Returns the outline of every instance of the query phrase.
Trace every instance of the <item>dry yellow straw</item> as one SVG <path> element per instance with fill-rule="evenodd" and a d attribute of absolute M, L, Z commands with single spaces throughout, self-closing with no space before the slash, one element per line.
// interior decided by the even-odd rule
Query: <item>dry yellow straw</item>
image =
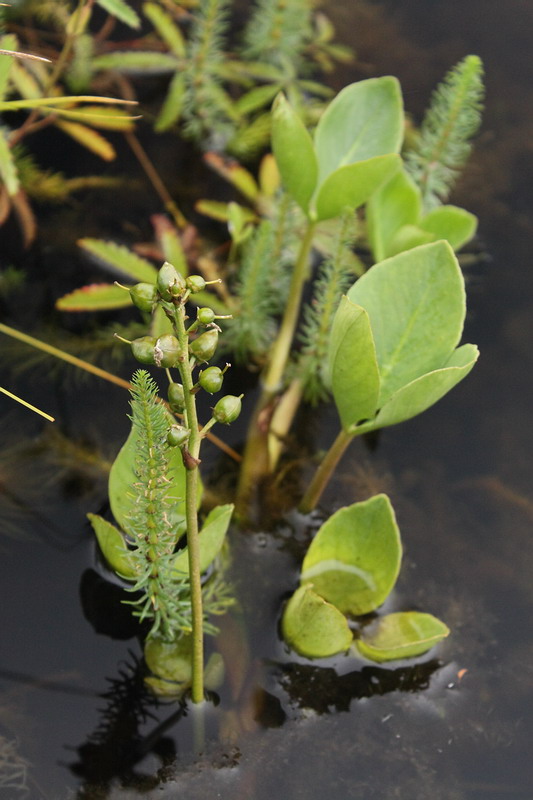
<path fill-rule="evenodd" d="M 28 408 L 39 415 L 52 422 L 56 421 L 53 417 L 34 406 L 16 395 L 7 390 L 0 386 L 0 391 L 4 394 Z"/>

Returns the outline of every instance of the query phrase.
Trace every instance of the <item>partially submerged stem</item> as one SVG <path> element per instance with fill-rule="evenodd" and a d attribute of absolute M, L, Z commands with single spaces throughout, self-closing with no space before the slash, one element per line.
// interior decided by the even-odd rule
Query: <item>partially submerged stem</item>
<path fill-rule="evenodd" d="M 299 510 L 303 513 L 308 513 L 313 510 L 319 501 L 322 494 L 334 471 L 348 446 L 354 438 L 354 434 L 351 434 L 341 429 L 340 432 L 316 471 L 314 476 L 299 506 Z"/>

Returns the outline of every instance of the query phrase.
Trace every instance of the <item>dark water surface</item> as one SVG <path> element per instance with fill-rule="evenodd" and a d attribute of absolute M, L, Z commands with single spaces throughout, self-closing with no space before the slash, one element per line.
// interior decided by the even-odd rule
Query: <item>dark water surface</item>
<path fill-rule="evenodd" d="M 464 340 L 478 343 L 483 356 L 471 376 L 434 409 L 413 421 L 384 432 L 374 450 L 355 442 L 323 500 L 326 511 L 387 490 L 397 511 L 406 553 L 401 578 L 390 604 L 396 609 L 419 608 L 445 619 L 453 633 L 441 648 L 416 662 L 396 662 L 388 668 L 369 667 L 346 657 L 312 664 L 291 658 L 276 638 L 282 599 L 294 588 L 298 561 L 309 532 L 306 521 L 293 516 L 273 534 L 233 534 L 234 581 L 243 611 L 225 620 L 218 646 L 228 654 L 229 673 L 217 706 L 207 709 L 204 720 L 169 703 L 156 708 L 144 694 L 137 660 L 142 653 L 128 618 L 117 603 L 105 603 L 85 512 L 100 510 L 106 483 L 88 465 L 76 474 L 67 469 L 60 484 L 51 480 L 52 470 L 38 451 L 21 461 L 13 449 L 22 436 L 35 445 L 45 426 L 0 397 L 2 436 L 0 513 L 0 608 L 3 645 L 0 660 L 0 798 L 62 800 L 69 798 L 179 798 L 347 800 L 525 800 L 533 796 L 531 767 L 533 656 L 531 617 L 533 588 L 532 389 L 533 294 L 531 201 L 533 108 L 532 40 L 533 3 L 523 0 L 471 0 L 331 3 L 328 8 L 342 40 L 356 46 L 360 63 L 342 76 L 342 83 L 371 75 L 396 74 L 402 82 L 407 107 L 416 117 L 446 69 L 469 52 L 481 55 L 487 70 L 487 112 L 476 152 L 453 199 L 479 215 L 481 259 L 465 266 L 470 306 Z M 125 395 L 117 388 L 90 382 L 81 388 L 37 369 L 30 379 L 2 375 L 1 383 L 19 390 L 39 384 L 41 403 L 70 435 L 99 441 L 109 458 L 127 431 Z M 301 422 L 304 430 L 317 430 L 316 447 L 327 447 L 337 424 L 333 411 Z M 106 227 L 104 210 L 84 219 L 69 211 L 73 236 L 94 235 L 95 218 Z M 36 289 L 40 305 L 62 293 L 52 278 Z M 49 266 L 54 259 L 51 233 L 41 255 Z M 204 727 L 207 743 L 198 757 L 194 744 Z"/>

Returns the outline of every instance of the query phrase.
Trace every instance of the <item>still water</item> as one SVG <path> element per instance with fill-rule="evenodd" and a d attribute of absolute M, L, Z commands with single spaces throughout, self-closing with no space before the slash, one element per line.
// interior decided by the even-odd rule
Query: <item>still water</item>
<path fill-rule="evenodd" d="M 427 414 L 382 434 L 371 450 L 362 442 L 354 442 L 322 504 L 326 511 L 387 490 L 396 509 L 406 551 L 401 578 L 391 602 L 398 609 L 426 609 L 446 621 L 453 634 L 438 651 L 418 660 L 380 669 L 345 658 L 311 664 L 291 657 L 277 639 L 277 622 L 282 601 L 294 587 L 298 562 L 314 522 L 291 516 L 271 534 L 233 534 L 234 582 L 242 611 L 225 620 L 219 646 L 228 650 L 233 665 L 217 701 L 201 719 L 170 704 L 155 707 L 144 693 L 137 666 L 141 651 L 127 615 L 106 600 L 85 515 L 104 503 L 104 482 L 86 469 L 77 474 L 66 471 L 59 486 L 39 448 L 43 425 L 1 399 L 3 456 L 0 473 L 9 475 L 9 493 L 2 496 L 0 570 L 2 650 L 0 658 L 0 798 L 54 800 L 70 798 L 220 798 L 224 800 L 323 800 L 325 795 L 339 800 L 524 800 L 531 797 L 533 646 L 531 637 L 533 492 L 531 487 L 533 290 L 530 250 L 533 237 L 529 189 L 532 177 L 533 81 L 531 62 L 533 3 L 523 0 L 426 1 L 330 3 L 326 7 L 338 29 L 340 39 L 357 47 L 358 64 L 334 80 L 344 83 L 371 75 L 396 74 L 402 83 L 407 109 L 420 116 L 431 90 L 451 64 L 470 52 L 480 55 L 487 69 L 487 110 L 476 152 L 453 199 L 480 216 L 479 248 L 465 266 L 470 305 L 464 340 L 478 343 L 483 356 L 469 379 Z M 109 458 L 127 431 L 125 399 L 120 389 L 93 384 L 71 387 L 36 370 L 36 380 L 43 381 L 42 405 L 55 414 L 67 432 L 108 444 Z M 333 411 L 312 420 L 316 447 L 327 447 L 336 423 Z M 30 457 L 20 463 L 12 449 L 21 436 L 27 437 Z M 54 290 L 41 283 L 36 290 L 42 303 Z M 194 742 L 204 728 L 206 742 L 199 754 Z M 53 260 L 48 244 L 43 256 L 49 268 Z"/>

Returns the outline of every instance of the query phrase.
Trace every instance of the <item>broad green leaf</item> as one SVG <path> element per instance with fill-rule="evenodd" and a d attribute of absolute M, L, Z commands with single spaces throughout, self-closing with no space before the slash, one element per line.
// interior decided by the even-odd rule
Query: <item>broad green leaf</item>
<path fill-rule="evenodd" d="M 139 17 L 131 6 L 123 0 L 96 0 L 97 4 L 101 6 L 106 11 L 117 19 L 129 26 L 135 29 L 139 29 L 141 22 Z"/>
<path fill-rule="evenodd" d="M 419 224 L 422 229 L 430 233 L 434 234 L 437 239 L 446 239 L 455 251 L 459 250 L 462 246 L 472 239 L 476 232 L 477 226 L 477 218 L 469 212 L 461 208 L 451 205 L 443 205 L 431 211 L 423 218 Z"/>
<path fill-rule="evenodd" d="M 319 182 L 321 185 L 325 178 L 340 167 L 382 155 L 399 152 L 403 137 L 403 107 L 400 86 L 396 78 L 387 76 L 360 81 L 345 87 L 330 104 L 320 119 L 315 134 L 315 145 L 319 168 Z"/>
<path fill-rule="evenodd" d="M 449 635 L 450 631 L 445 624 L 430 614 L 418 612 L 398 612 L 381 617 L 374 623 L 363 629 L 361 637 L 354 643 L 358 651 L 365 657 L 376 662 L 383 662 L 398 659 L 411 658 L 425 653 Z"/>
<path fill-rule="evenodd" d="M 389 241 L 387 249 L 387 257 L 391 257 L 398 254 L 432 242 L 436 241 L 437 237 L 433 234 L 424 230 L 418 225 L 407 224 L 398 229 Z"/>
<path fill-rule="evenodd" d="M 312 140 L 302 121 L 283 95 L 279 94 L 274 103 L 272 114 L 272 147 L 285 189 L 307 214 L 310 201 L 316 187 L 318 167 Z"/>
<path fill-rule="evenodd" d="M 57 309 L 64 311 L 76 312 L 83 311 L 93 311 L 115 309 L 130 306 L 132 302 L 128 292 L 113 284 L 93 284 L 82 287 L 71 292 L 58 299 L 55 304 Z"/>
<path fill-rule="evenodd" d="M 359 427 L 358 432 L 362 433 L 396 424 L 407 420 L 421 413 L 436 403 L 470 373 L 479 356 L 479 351 L 475 345 L 465 344 L 453 352 L 450 358 L 443 367 L 423 375 L 400 389 L 389 399 L 381 409 L 374 420 Z"/>
<path fill-rule="evenodd" d="M 167 130 L 177 123 L 182 111 L 186 87 L 185 76 L 185 72 L 176 72 L 171 81 L 163 104 L 154 126 L 155 132 L 163 132 Z"/>
<path fill-rule="evenodd" d="M 410 250 L 388 259 L 374 266 L 357 281 L 348 293 L 348 297 L 367 311 L 375 343 L 381 383 L 379 406 L 383 406 L 396 391 L 417 378 L 446 364 L 461 337 L 466 309 L 464 279 L 453 251 L 447 242 L 439 241 Z"/>
<path fill-rule="evenodd" d="M 377 263 L 392 254 L 388 251 L 389 243 L 396 232 L 404 225 L 417 223 L 421 213 L 421 196 L 420 191 L 404 169 L 398 171 L 369 198 L 366 208 L 366 216 L 368 236 L 374 259 Z"/>
<path fill-rule="evenodd" d="M 176 683 L 189 684 L 191 679 L 192 636 L 185 635 L 174 642 L 169 642 L 155 636 L 147 638 L 144 648 L 144 655 L 146 664 L 151 672 L 159 678 Z"/>
<path fill-rule="evenodd" d="M 143 13 L 150 21 L 160 37 L 174 54 L 180 58 L 184 58 L 186 54 L 185 41 L 182 33 L 180 29 L 174 22 L 171 16 L 167 13 L 158 5 L 152 2 L 147 2 L 143 4 Z"/>
<path fill-rule="evenodd" d="M 138 576 L 135 569 L 133 560 L 123 535 L 114 525 L 97 515 L 89 513 L 87 516 L 94 530 L 100 548 L 110 568 L 123 578 L 131 580 L 136 580 Z"/>
<path fill-rule="evenodd" d="M 90 151 L 105 161 L 112 161 L 116 156 L 116 152 L 112 144 L 99 133 L 83 124 L 57 119 L 55 124 L 59 129 Z"/>
<path fill-rule="evenodd" d="M 393 154 L 389 154 L 358 162 L 350 165 L 342 166 L 328 175 L 319 187 L 314 205 L 316 220 L 323 220 L 338 216 L 348 209 L 355 209 L 367 201 L 374 191 L 399 168 L 401 163 L 400 156 Z"/>
<path fill-rule="evenodd" d="M 200 558 L 200 571 L 204 572 L 214 560 L 221 550 L 234 508 L 233 504 L 227 504 L 216 507 L 209 513 L 199 534 Z M 189 571 L 188 550 L 186 546 L 176 557 L 173 566 L 174 572 L 188 575 Z"/>
<path fill-rule="evenodd" d="M 13 196 L 18 193 L 20 186 L 18 174 L 12 151 L 8 144 L 6 129 L 0 127 L 0 178 L 4 185 L 9 196 Z"/>
<path fill-rule="evenodd" d="M 373 611 L 385 601 L 394 586 L 400 569 L 402 551 L 400 535 L 391 503 L 386 495 L 380 494 L 369 499 L 338 510 L 321 527 L 312 542 L 303 561 L 301 577 L 301 584 L 312 584 L 315 591 L 342 612 L 360 615 Z"/>
<path fill-rule="evenodd" d="M 180 62 L 174 55 L 166 53 L 160 53 L 149 51 L 128 51 L 118 51 L 98 56 L 92 60 L 93 70 L 116 70 L 120 72 L 135 74 L 158 74 L 173 73 L 180 68 Z"/>
<path fill-rule="evenodd" d="M 343 614 L 313 591 L 312 586 L 302 586 L 293 595 L 288 602 L 284 610 L 281 629 L 283 638 L 291 648 L 301 655 L 310 658 L 326 658 L 347 650 L 353 641 L 353 636 Z"/>
<path fill-rule="evenodd" d="M 371 418 L 376 414 L 379 392 L 379 375 L 370 323 L 366 311 L 352 302 L 344 295 L 334 318 L 329 341 L 328 366 L 332 391 L 343 428 L 346 430 L 359 421 Z"/>
<path fill-rule="evenodd" d="M 113 271 L 117 271 L 131 279 L 142 282 L 155 283 L 157 276 L 157 270 L 150 262 L 140 257 L 127 248 L 114 242 L 90 238 L 84 238 L 78 241 L 79 246 L 97 260 L 101 265 L 109 268 Z"/>

